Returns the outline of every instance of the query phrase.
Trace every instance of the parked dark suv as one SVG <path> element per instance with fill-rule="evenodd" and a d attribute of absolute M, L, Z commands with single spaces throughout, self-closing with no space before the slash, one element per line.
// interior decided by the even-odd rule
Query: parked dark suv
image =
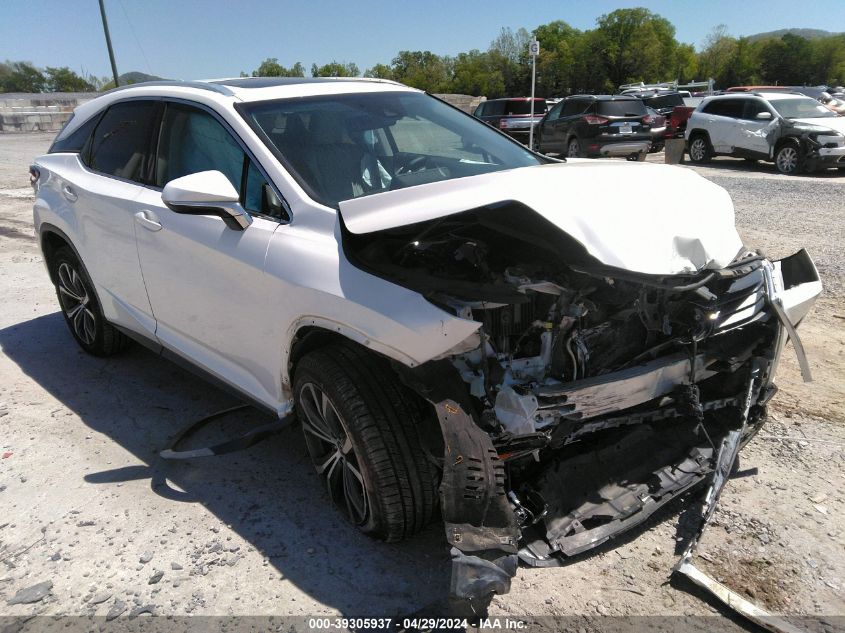
<path fill-rule="evenodd" d="M 641 99 L 622 95 L 577 95 L 565 99 L 552 108 L 536 127 L 534 138 L 534 149 L 541 152 L 560 153 L 572 157 L 624 156 L 634 160 L 647 154 L 651 146 L 651 130 L 653 119 Z"/>
<path fill-rule="evenodd" d="M 475 109 L 474 116 L 523 142 L 527 143 L 531 126 L 536 125 L 547 111 L 547 105 L 545 99 L 539 98 L 534 99 L 533 114 L 530 98 L 504 98 L 484 101 Z"/>

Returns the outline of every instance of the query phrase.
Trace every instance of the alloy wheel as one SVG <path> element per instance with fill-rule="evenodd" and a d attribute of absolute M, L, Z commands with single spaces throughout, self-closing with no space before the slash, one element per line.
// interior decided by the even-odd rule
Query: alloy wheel
<path fill-rule="evenodd" d="M 797 170 L 798 160 L 798 151 L 793 147 L 788 145 L 784 147 L 778 152 L 776 161 L 778 169 L 781 173 L 790 174 Z"/>
<path fill-rule="evenodd" d="M 301 387 L 299 400 L 303 414 L 301 422 L 308 450 L 315 468 L 326 484 L 331 499 L 337 508 L 342 511 L 354 525 L 363 525 L 369 519 L 370 511 L 369 496 L 360 466 L 347 430 L 347 425 L 327 395 L 318 385 L 308 382 Z"/>
<path fill-rule="evenodd" d="M 697 162 L 702 161 L 705 159 L 707 152 L 707 145 L 703 138 L 695 138 L 690 145 L 689 153 L 692 160 Z"/>
<path fill-rule="evenodd" d="M 87 345 L 92 345 L 96 339 L 97 325 L 96 317 L 90 306 L 91 294 L 86 287 L 85 283 L 75 267 L 64 261 L 58 268 L 58 285 L 61 307 L 78 338 Z"/>
<path fill-rule="evenodd" d="M 578 139 L 572 139 L 568 146 L 568 157 L 579 157 L 580 153 L 580 145 Z"/>

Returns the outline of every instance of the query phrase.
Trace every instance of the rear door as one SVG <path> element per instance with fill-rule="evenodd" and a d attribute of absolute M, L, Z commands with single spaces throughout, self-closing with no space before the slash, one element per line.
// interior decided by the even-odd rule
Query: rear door
<path fill-rule="evenodd" d="M 105 316 L 109 321 L 152 337 L 155 325 L 141 272 L 135 240 L 135 215 L 137 200 L 150 184 L 150 149 L 160 109 L 160 101 L 137 99 L 117 103 L 111 106 L 99 120 L 88 144 L 80 159 L 84 165 L 63 195 L 74 204 L 80 254 L 96 286 Z"/>
<path fill-rule="evenodd" d="M 154 184 L 158 189 L 146 189 L 138 199 L 140 207 L 136 230 L 142 270 L 157 323 L 156 336 L 165 348 L 192 361 L 222 381 L 244 391 L 274 409 L 278 407 L 280 366 L 281 351 L 268 343 L 272 339 L 274 310 L 268 303 L 269 294 L 263 269 L 268 243 L 282 220 L 281 198 L 261 168 L 221 117 L 203 107 L 185 103 L 167 102 L 155 157 Z M 226 175 L 240 195 L 241 203 L 253 218 L 253 223 L 243 231 L 229 229 L 220 217 L 176 214 L 162 203 L 161 188 L 172 179 L 207 170 L 217 170 Z"/>
<path fill-rule="evenodd" d="M 715 99 L 707 104 L 703 110 L 707 130 L 709 134 L 711 143 L 715 151 L 722 154 L 729 154 L 733 153 L 738 133 L 737 122 L 742 115 L 744 106 L 744 99 L 734 98 Z"/>

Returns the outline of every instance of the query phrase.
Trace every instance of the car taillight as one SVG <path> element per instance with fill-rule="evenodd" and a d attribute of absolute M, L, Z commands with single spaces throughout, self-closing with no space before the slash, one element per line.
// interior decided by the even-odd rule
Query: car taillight
<path fill-rule="evenodd" d="M 584 117 L 584 121 L 589 124 L 594 125 L 600 125 L 608 123 L 609 119 L 604 117 L 593 115 L 588 115 Z"/>
<path fill-rule="evenodd" d="M 656 119 L 651 115 L 649 114 L 641 118 L 642 123 L 650 125 L 654 123 Z"/>

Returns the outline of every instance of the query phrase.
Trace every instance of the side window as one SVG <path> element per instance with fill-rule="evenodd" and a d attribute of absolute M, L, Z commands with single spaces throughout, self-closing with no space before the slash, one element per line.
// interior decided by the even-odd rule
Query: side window
<path fill-rule="evenodd" d="M 477 107 L 475 111 L 474 116 L 479 117 L 484 116 L 485 103 L 480 103 Z"/>
<path fill-rule="evenodd" d="M 744 103 L 747 100 L 728 98 L 714 101 L 707 105 L 705 112 L 709 114 L 733 118 L 742 118 Z"/>
<path fill-rule="evenodd" d="M 743 119 L 755 120 L 757 115 L 762 112 L 768 112 L 768 109 L 763 101 L 756 99 L 745 100 L 745 104 L 743 112 Z"/>
<path fill-rule="evenodd" d="M 194 173 L 216 169 L 226 175 L 236 190 L 240 191 L 244 165 L 245 155 L 240 146 L 226 129 L 211 115 L 204 111 L 179 104 L 168 104 L 162 123 L 157 155 L 155 184 L 160 187 L 177 178 Z"/>
<path fill-rule="evenodd" d="M 247 159 L 248 163 L 246 173 L 246 178 L 242 197 L 244 209 L 251 213 L 256 213 L 278 218 L 287 218 L 287 214 L 283 209 L 282 203 L 275 191 L 252 161 Z"/>
<path fill-rule="evenodd" d="M 97 126 L 92 139 L 89 165 L 92 170 L 105 174 L 143 183 L 147 181 L 147 176 L 149 165 L 149 147 L 157 103 L 153 101 L 132 101 L 116 104 L 109 108 Z"/>
<path fill-rule="evenodd" d="M 155 184 L 160 187 L 177 178 L 194 173 L 216 169 L 225 175 L 239 194 L 243 207 L 249 212 L 287 219 L 281 200 L 261 172 L 254 164 L 231 134 L 214 116 L 200 109 L 180 104 L 168 103 L 162 122 L 155 167 Z"/>
<path fill-rule="evenodd" d="M 571 100 L 566 100 L 561 116 L 573 116 L 583 114 L 587 109 L 591 102 L 585 99 L 575 99 Z"/>
<path fill-rule="evenodd" d="M 553 107 L 548 114 L 547 121 L 553 121 L 559 118 L 561 114 L 565 102 L 560 102 Z"/>

